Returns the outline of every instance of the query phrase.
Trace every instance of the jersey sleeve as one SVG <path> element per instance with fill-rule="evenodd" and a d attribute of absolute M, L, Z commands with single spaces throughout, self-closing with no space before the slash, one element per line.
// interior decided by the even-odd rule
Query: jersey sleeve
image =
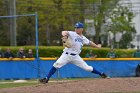
<path fill-rule="evenodd" d="M 83 37 L 83 44 L 88 45 L 90 45 L 90 40 L 88 39 L 84 36 Z"/>
<path fill-rule="evenodd" d="M 71 31 L 68 31 L 68 33 L 70 37 L 74 36 L 75 32 Z"/>

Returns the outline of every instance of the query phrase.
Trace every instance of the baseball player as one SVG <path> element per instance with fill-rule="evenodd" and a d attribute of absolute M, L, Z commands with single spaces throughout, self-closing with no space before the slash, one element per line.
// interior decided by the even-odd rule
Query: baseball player
<path fill-rule="evenodd" d="M 48 82 L 50 78 L 56 71 L 56 70 L 60 68 L 68 63 L 70 63 L 74 64 L 79 67 L 83 69 L 92 73 L 98 74 L 99 75 L 103 78 L 107 78 L 108 77 L 105 73 L 101 72 L 100 72 L 93 67 L 88 65 L 79 55 L 81 51 L 84 44 L 89 45 L 92 47 L 101 48 L 101 45 L 100 44 L 96 45 L 96 44 L 89 40 L 82 34 L 84 26 L 83 23 L 79 22 L 75 24 L 75 31 L 62 31 L 62 36 L 63 36 L 62 40 L 64 44 L 63 44 L 65 47 L 65 49 L 64 49 L 62 54 L 58 60 L 54 63 L 47 76 L 46 77 L 39 80 L 41 84 L 42 83 L 44 84 L 48 83 Z"/>

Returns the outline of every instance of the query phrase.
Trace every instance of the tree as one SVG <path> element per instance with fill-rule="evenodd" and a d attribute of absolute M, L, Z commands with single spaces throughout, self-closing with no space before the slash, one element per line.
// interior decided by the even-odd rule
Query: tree
<path fill-rule="evenodd" d="M 115 37 L 116 33 L 120 32 L 121 34 L 122 32 L 122 36 L 123 36 L 121 40 L 121 43 L 119 44 L 122 44 L 122 45 L 120 45 L 121 47 L 122 48 L 127 48 L 125 46 L 129 45 L 127 44 L 130 43 L 133 39 L 133 34 L 137 32 L 136 31 L 132 23 L 132 19 L 134 16 L 133 12 L 131 11 L 126 7 L 120 6 L 119 5 L 111 12 L 110 16 L 111 15 L 109 24 L 107 24 L 107 29 L 108 27 L 107 31 L 111 31 L 112 32 L 114 36 L 113 40 L 113 44 L 114 48 L 116 46 L 116 42 Z M 123 38 L 126 43 L 122 42 L 123 40 Z M 131 38 L 127 39 L 127 37 L 128 36 Z M 126 44 L 124 47 L 123 46 L 124 43 L 125 45 Z"/>
<path fill-rule="evenodd" d="M 94 19 L 94 23 L 96 31 L 95 42 L 99 43 L 98 42 L 101 37 L 102 30 L 102 26 L 107 23 L 107 19 L 111 19 L 111 24 L 107 24 L 107 26 L 103 29 L 107 29 L 107 31 L 119 31 L 123 31 L 124 29 L 128 31 L 129 29 L 129 25 L 126 20 L 125 17 L 118 16 L 120 12 L 117 13 L 112 11 L 115 9 L 120 7 L 116 7 L 116 6 L 119 1 L 120 0 L 111 1 L 113 0 L 16 0 L 17 14 L 32 14 L 36 12 L 38 13 L 39 19 L 39 45 L 61 45 L 61 31 L 64 30 L 73 30 L 74 28 L 74 24 L 79 21 L 85 22 L 83 21 L 86 19 Z M 24 17 L 17 19 L 17 31 L 18 45 L 34 45 L 35 41 L 35 22 L 33 17 Z M 8 32 L 3 28 L 1 29 L 5 35 L 8 35 Z M 7 14 L 2 10 L 4 9 L 0 9 L 0 11 L 1 15 Z M 0 5 L 5 6 L 3 2 L 5 1 L 0 1 Z M 127 14 L 124 11 L 124 15 L 134 15 L 132 14 Z M 128 19 L 131 20 L 132 17 L 130 16 Z M 117 17 L 112 17 L 115 16 L 116 13 Z M 4 25 L 4 23 L 0 22 L 1 23 Z M 119 25 L 119 30 L 118 28 Z M 102 35 L 105 36 L 107 35 Z"/>
<path fill-rule="evenodd" d="M 10 38 L 8 37 L 10 37 L 9 33 L 10 34 L 8 27 L 9 29 L 9 22 L 10 20 L 6 18 L 0 18 L 0 41 L 1 43 L 0 44 L 1 46 L 6 45 L 4 46 L 9 45 L 10 45 Z M 9 1 L 5 0 L 1 0 L 0 3 L 1 8 L 0 9 L 0 14 L 1 16 L 5 16 L 8 15 L 8 3 L 7 2 Z"/>
<path fill-rule="evenodd" d="M 96 22 L 94 22 L 96 34 L 95 38 L 95 42 L 98 43 L 100 39 L 100 37 L 102 25 L 106 23 L 106 18 L 109 18 L 110 15 L 108 15 L 116 5 L 119 1 L 120 0 L 111 1 L 113 0 L 102 0 L 98 1 L 98 0 L 97 1 L 95 0 L 95 2 L 93 2 L 96 6 L 94 8 L 94 15 L 93 13 L 94 17 L 94 21 Z"/>
<path fill-rule="evenodd" d="M 133 27 L 132 26 L 131 32 L 127 32 L 123 34 L 122 33 L 122 37 L 119 43 L 121 44 L 119 44 L 120 48 L 124 48 L 125 49 L 129 47 L 133 47 L 135 46 L 130 43 L 133 39 L 134 39 L 136 31 L 137 30 Z"/>
<path fill-rule="evenodd" d="M 60 43 L 61 37 L 61 32 L 59 32 L 66 29 L 70 29 L 70 31 L 73 27 L 73 23 L 74 25 L 75 21 L 79 21 L 81 20 L 79 16 L 81 15 L 80 7 L 78 3 L 76 3 L 81 1 L 69 0 L 42 0 L 44 1 L 36 0 L 26 0 L 22 1 L 17 1 L 17 12 L 18 14 L 29 13 L 35 13 L 33 12 L 38 11 L 39 19 L 39 41 L 41 45 L 44 44 L 46 45 L 47 42 L 47 45 L 54 45 L 53 41 L 54 42 L 59 41 Z M 21 19 L 23 20 L 20 26 L 22 26 L 22 24 L 24 24 L 28 26 L 30 23 L 25 24 L 26 20 L 30 20 L 28 19 Z M 29 31 L 32 31 L 32 34 L 34 34 L 33 31 L 34 30 L 33 27 L 34 26 L 33 24 Z M 19 27 L 20 31 L 20 32 L 24 32 L 21 28 L 23 27 Z M 22 35 L 23 33 L 18 33 Z M 29 4 L 26 4 L 27 3 Z"/>

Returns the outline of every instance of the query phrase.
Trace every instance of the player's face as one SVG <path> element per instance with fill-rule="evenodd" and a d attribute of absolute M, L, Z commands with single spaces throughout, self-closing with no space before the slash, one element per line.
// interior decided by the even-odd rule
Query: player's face
<path fill-rule="evenodd" d="M 75 28 L 75 32 L 78 34 L 82 34 L 83 28 Z"/>

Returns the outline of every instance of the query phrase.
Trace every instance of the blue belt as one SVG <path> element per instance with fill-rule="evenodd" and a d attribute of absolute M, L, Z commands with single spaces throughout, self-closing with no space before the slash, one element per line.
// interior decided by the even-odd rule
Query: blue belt
<path fill-rule="evenodd" d="M 66 52 L 66 54 L 71 54 L 69 55 L 75 56 L 77 54 L 71 53 Z"/>

